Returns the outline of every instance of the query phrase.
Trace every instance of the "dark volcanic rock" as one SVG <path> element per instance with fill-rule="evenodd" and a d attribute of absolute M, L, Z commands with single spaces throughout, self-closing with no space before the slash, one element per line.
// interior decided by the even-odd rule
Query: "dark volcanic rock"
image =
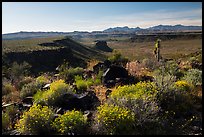
<path fill-rule="evenodd" d="M 106 41 L 97 41 L 96 46 L 95 44 L 94 48 L 107 52 L 111 52 L 114 50 L 112 49 L 110 47 L 109 48 Z"/>
<path fill-rule="evenodd" d="M 110 81 L 111 80 L 116 82 L 117 81 L 115 80 L 120 78 L 120 80 L 123 79 L 128 79 L 128 72 L 125 68 L 118 66 L 112 65 L 111 67 L 106 70 L 102 77 L 102 80 L 105 85 L 109 83 Z"/>
<path fill-rule="evenodd" d="M 86 92 L 82 94 L 78 94 L 68 93 L 64 95 L 62 99 L 58 105 L 58 107 L 60 107 L 64 110 L 72 110 L 74 109 L 83 111 L 87 110 L 91 110 L 95 108 L 95 107 L 99 105 L 99 100 L 96 95 L 93 91 L 88 91 L 90 92 Z"/>
<path fill-rule="evenodd" d="M 111 62 L 108 60 L 103 61 L 105 62 L 100 62 L 93 66 L 93 70 L 95 74 L 98 74 L 99 70 L 102 70 L 103 71 L 111 66 Z"/>

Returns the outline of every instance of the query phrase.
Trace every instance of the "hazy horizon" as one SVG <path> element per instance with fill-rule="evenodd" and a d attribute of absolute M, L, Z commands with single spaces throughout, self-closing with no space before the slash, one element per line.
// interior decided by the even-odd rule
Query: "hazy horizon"
<path fill-rule="evenodd" d="M 2 34 L 13 33 L 22 31 L 33 32 L 62 32 L 85 31 L 91 32 L 94 31 L 102 31 L 109 28 L 118 27 L 122 27 L 127 26 L 130 28 L 140 27 L 141 28 L 146 28 L 159 25 L 177 25 L 179 24 L 187 26 L 202 26 L 202 2 L 2 2 Z"/>

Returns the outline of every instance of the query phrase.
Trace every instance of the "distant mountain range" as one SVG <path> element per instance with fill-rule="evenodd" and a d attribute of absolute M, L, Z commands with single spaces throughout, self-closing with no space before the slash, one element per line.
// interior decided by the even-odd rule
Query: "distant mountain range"
<path fill-rule="evenodd" d="M 65 32 L 26 32 L 24 31 L 13 33 L 2 34 L 2 39 L 23 39 L 41 37 L 60 36 L 73 36 L 79 38 L 85 36 L 107 34 L 129 34 L 145 33 L 164 32 L 173 32 L 192 31 L 202 31 L 202 26 L 186 26 L 182 25 L 178 24 L 180 25 L 161 25 L 150 27 L 145 29 L 138 27 L 133 28 L 129 28 L 128 26 L 123 27 L 119 27 L 109 28 L 103 31 L 95 31 L 89 32 L 83 31 Z"/>
<path fill-rule="evenodd" d="M 104 32 L 110 33 L 113 32 L 133 32 L 141 30 L 144 30 L 139 27 L 134 28 L 130 28 L 126 26 L 124 27 L 119 27 L 109 28 L 103 31 Z"/>
<path fill-rule="evenodd" d="M 202 30 L 202 26 L 191 26 L 177 25 L 171 26 L 173 25 L 157 25 L 159 26 L 148 27 L 150 28 L 143 29 L 139 27 L 134 28 L 130 28 L 126 26 L 124 27 L 120 27 L 110 28 L 103 31 L 104 32 L 110 32 L 108 33 L 113 32 L 131 32 L 146 31 L 186 31 L 190 30 L 188 31 L 192 30 L 190 31 L 195 30 L 195 31 L 198 30 Z"/>

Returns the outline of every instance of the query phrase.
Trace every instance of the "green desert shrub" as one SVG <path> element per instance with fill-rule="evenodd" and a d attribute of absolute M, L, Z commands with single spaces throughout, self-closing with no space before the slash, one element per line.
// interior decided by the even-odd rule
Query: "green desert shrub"
<path fill-rule="evenodd" d="M 34 78 L 27 76 L 29 77 L 25 77 L 18 83 L 17 87 L 20 91 L 21 90 L 23 86 L 34 81 Z"/>
<path fill-rule="evenodd" d="M 22 88 L 20 92 L 20 95 L 21 99 L 26 98 L 24 97 L 32 96 L 36 93 L 37 93 L 38 90 L 40 90 L 40 87 L 35 81 L 24 85 Z"/>
<path fill-rule="evenodd" d="M 66 84 L 63 80 L 59 80 L 57 81 L 53 81 L 55 82 L 51 83 L 50 88 L 49 90 L 43 91 L 38 91 L 34 96 L 34 103 L 40 104 L 42 105 L 46 105 L 57 106 L 60 102 L 64 94 L 65 94 L 69 92 L 73 92 L 73 91 L 68 84 Z"/>
<path fill-rule="evenodd" d="M 101 80 L 103 73 L 103 71 L 101 70 L 99 70 L 98 74 L 97 74 L 95 79 L 94 80 L 94 85 L 99 85 L 103 82 Z"/>
<path fill-rule="evenodd" d="M 86 91 L 89 87 L 90 89 L 90 85 L 91 87 L 94 83 L 92 79 L 83 80 L 82 76 L 77 76 L 79 75 L 75 76 L 75 83 L 77 87 L 78 90 L 81 91 Z"/>
<path fill-rule="evenodd" d="M 40 77 L 39 75 L 36 79 L 36 82 L 40 87 L 45 85 L 46 84 L 50 82 L 48 78 L 42 75 Z"/>
<path fill-rule="evenodd" d="M 3 83 L 2 86 L 2 96 L 7 95 L 15 91 L 14 85 L 13 87 L 10 83 Z"/>
<path fill-rule="evenodd" d="M 79 67 L 74 68 L 64 69 L 59 72 L 60 77 L 66 81 L 71 83 L 74 82 L 74 79 L 76 75 L 78 75 L 82 76 L 84 71 L 84 69 Z"/>
<path fill-rule="evenodd" d="M 158 69 L 153 72 L 154 82 L 157 86 L 160 92 L 164 92 L 172 89 L 177 79 L 176 76 L 174 76 L 170 71 L 169 72 L 167 68 L 162 68 Z"/>
<path fill-rule="evenodd" d="M 142 60 L 142 64 L 147 68 L 151 70 L 153 70 L 157 68 L 158 67 L 158 63 L 157 60 L 153 59 L 148 59 L 146 58 Z"/>
<path fill-rule="evenodd" d="M 17 106 L 13 105 L 10 105 L 3 109 L 2 114 L 2 131 L 13 130 L 14 128 L 14 124 L 15 124 L 17 119 L 17 115 L 20 115 L 20 113 Z"/>
<path fill-rule="evenodd" d="M 197 69 L 190 69 L 183 75 L 185 76 L 181 79 L 184 80 L 194 85 L 194 86 L 198 85 L 202 85 L 202 71 Z"/>
<path fill-rule="evenodd" d="M 103 104 L 97 108 L 97 113 L 96 111 L 95 119 L 96 125 L 93 127 L 95 127 L 94 131 L 95 129 L 96 134 L 104 134 L 108 135 L 123 134 L 134 134 L 134 129 L 135 117 L 133 113 L 129 110 L 125 108 L 108 104 Z"/>
<path fill-rule="evenodd" d="M 51 124 L 54 119 L 54 113 L 52 109 L 47 106 L 43 106 L 43 107 L 39 105 L 34 104 L 28 111 L 24 112 L 21 118 L 16 125 L 17 130 L 21 132 L 24 135 L 37 135 L 46 134 L 50 134 L 51 130 Z"/>
<path fill-rule="evenodd" d="M 157 100 L 161 108 L 163 113 L 165 113 L 165 114 L 168 118 L 172 118 L 173 117 L 178 118 L 185 117 L 189 115 L 193 108 L 193 102 L 191 94 L 189 94 L 185 92 L 178 90 L 173 89 L 171 90 L 159 93 L 157 97 L 158 97 Z"/>
<path fill-rule="evenodd" d="M 109 57 L 108 56 L 108 60 L 109 60 L 114 64 L 125 66 L 128 61 L 129 61 L 127 57 L 123 57 L 121 53 L 115 50 L 113 51 L 113 55 Z"/>
<path fill-rule="evenodd" d="M 70 111 L 68 111 L 62 115 L 61 115 L 57 118 L 56 118 L 52 124 L 52 127 L 59 133 L 65 135 L 73 135 L 71 134 L 77 135 L 84 134 L 87 124 L 87 120 L 86 117 L 83 116 L 82 112 L 74 110 Z"/>
<path fill-rule="evenodd" d="M 11 79 L 16 80 L 18 80 L 22 78 L 22 76 L 25 76 L 29 74 L 30 72 L 31 65 L 29 63 L 25 62 L 18 64 L 17 62 L 13 62 L 10 68 L 9 69 L 8 73 L 9 72 L 8 76 L 9 75 Z"/>
<path fill-rule="evenodd" d="M 4 112 L 2 112 L 2 132 L 4 132 L 10 129 L 11 129 L 11 122 L 12 122 L 8 113 Z"/>

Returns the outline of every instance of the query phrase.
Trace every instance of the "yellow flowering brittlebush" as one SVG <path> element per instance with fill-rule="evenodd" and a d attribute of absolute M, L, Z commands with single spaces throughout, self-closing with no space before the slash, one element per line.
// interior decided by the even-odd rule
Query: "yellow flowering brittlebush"
<path fill-rule="evenodd" d="M 62 134 L 70 134 L 74 133 L 75 134 L 79 134 L 83 132 L 83 130 L 85 127 L 87 123 L 87 121 L 86 117 L 83 116 L 82 112 L 74 110 L 70 111 L 68 111 L 54 120 L 53 124 L 52 122 L 52 127 L 54 127 L 57 131 L 58 132 Z"/>
<path fill-rule="evenodd" d="M 72 89 L 68 86 L 70 85 L 66 84 L 63 80 L 57 80 L 59 81 L 54 81 L 52 84 L 51 82 L 50 89 L 46 91 L 38 91 L 38 92 L 34 97 L 35 103 L 46 105 L 52 105 L 50 106 L 56 105 L 56 103 L 60 100 L 62 95 L 70 91 L 72 91 Z"/>
<path fill-rule="evenodd" d="M 65 81 L 61 79 L 56 81 L 55 81 L 51 83 L 50 88 L 51 90 L 56 91 L 63 90 L 67 88 L 68 86 L 65 82 Z"/>
<path fill-rule="evenodd" d="M 55 120 L 54 119 L 54 112 L 47 106 L 43 106 L 43 107 L 39 105 L 34 104 L 28 111 L 24 112 L 21 118 L 16 125 L 17 130 L 18 130 L 23 134 L 36 134 L 34 135 L 43 134 L 49 134 L 51 125 L 50 127 L 51 121 Z"/>
<path fill-rule="evenodd" d="M 182 80 L 175 82 L 174 88 L 175 87 L 177 89 L 181 91 L 190 91 L 193 87 L 193 85 L 184 80 Z"/>
<path fill-rule="evenodd" d="M 158 91 L 156 85 L 152 82 L 140 82 L 134 85 L 130 85 L 120 86 L 118 88 L 114 89 L 112 93 L 111 94 L 111 98 L 124 98 L 122 97 L 128 98 L 132 98 L 136 99 L 149 97 L 153 97 Z"/>
<path fill-rule="evenodd" d="M 134 125 L 135 117 L 135 116 L 131 111 L 126 108 L 121 107 L 107 104 L 103 104 L 105 105 L 102 105 L 97 108 L 96 121 L 100 124 L 101 124 L 104 129 L 105 127 L 105 129 L 107 133 L 105 134 L 128 134 L 132 133 L 130 131 Z"/>

